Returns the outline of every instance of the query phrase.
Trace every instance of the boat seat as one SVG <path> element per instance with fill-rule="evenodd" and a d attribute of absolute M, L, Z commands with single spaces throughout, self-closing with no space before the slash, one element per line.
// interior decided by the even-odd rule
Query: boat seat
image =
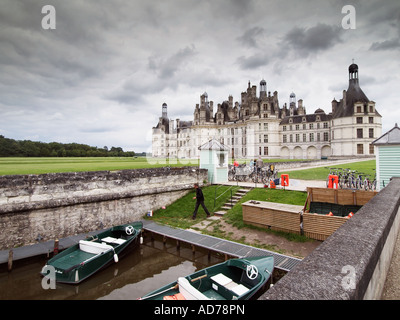
<path fill-rule="evenodd" d="M 178 279 L 179 291 L 185 298 L 187 300 L 210 300 L 210 299 L 198 290 L 191 285 L 189 281 L 185 278 L 183 277 L 179 277 Z"/>
<path fill-rule="evenodd" d="M 249 289 L 245 286 L 241 284 L 238 284 L 235 282 L 230 278 L 221 273 L 218 274 L 211 277 L 211 280 L 223 287 L 232 292 L 238 296 L 242 295 L 249 291 Z M 218 290 L 217 286 L 216 289 Z"/>
<path fill-rule="evenodd" d="M 103 241 L 107 243 L 116 244 L 120 245 L 124 243 L 125 242 L 127 241 L 121 238 L 117 239 L 118 238 L 108 237 L 104 237 L 106 238 L 102 238 L 101 241 Z"/>
<path fill-rule="evenodd" d="M 104 253 L 104 252 L 109 250 L 113 250 L 113 247 L 104 243 L 93 242 L 84 240 L 80 240 L 79 243 L 79 249 L 82 251 L 94 254 L 99 254 Z"/>

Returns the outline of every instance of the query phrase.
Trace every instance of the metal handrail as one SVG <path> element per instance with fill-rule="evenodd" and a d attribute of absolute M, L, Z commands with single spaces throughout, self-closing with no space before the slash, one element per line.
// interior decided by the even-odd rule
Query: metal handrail
<path fill-rule="evenodd" d="M 219 186 L 215 189 L 214 204 L 214 208 L 215 210 L 216 203 L 216 199 L 218 199 L 220 197 L 228 191 L 230 190 L 231 194 L 231 207 L 233 202 L 232 199 L 232 190 L 233 186 L 229 187 L 227 190 L 217 197 L 216 194 L 217 194 L 217 190 L 221 187 L 225 185 L 221 185 Z"/>

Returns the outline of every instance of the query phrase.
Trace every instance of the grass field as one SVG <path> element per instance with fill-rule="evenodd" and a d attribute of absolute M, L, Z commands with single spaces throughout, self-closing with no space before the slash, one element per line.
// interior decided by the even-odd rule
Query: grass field
<path fill-rule="evenodd" d="M 292 171 L 284 172 L 286 171 L 279 172 L 279 176 L 286 173 L 289 174 L 290 179 L 311 180 L 326 180 L 329 174 L 329 168 L 348 168 L 351 170 L 355 170 L 367 174 L 371 175 L 372 180 L 375 174 L 376 162 L 375 160 L 369 160 L 371 161 L 366 161 L 351 163 L 344 164 L 335 166 L 331 166 L 328 168 L 323 167 L 304 170 L 300 170 Z"/>
<path fill-rule="evenodd" d="M 169 165 L 174 166 L 198 166 L 198 162 L 195 160 L 180 160 L 177 164 L 176 160 L 168 162 L 164 159 L 158 159 L 142 157 L 133 158 L 105 157 L 81 157 L 72 157 L 70 158 L 0 158 L 0 175 L 33 174 L 55 173 L 62 172 L 100 171 L 108 171 L 157 167 L 161 167 Z"/>
<path fill-rule="evenodd" d="M 81 158 L 77 157 L 65 158 L 56 158 L 0 158 L 0 175 L 37 174 L 65 172 L 98 171 L 108 171 L 157 167 L 162 167 L 167 165 L 180 167 L 185 166 L 199 166 L 198 160 L 180 159 L 178 161 L 172 159 L 168 161 L 164 159 L 140 157 L 133 158 L 107 157 L 89 157 Z M 329 168 L 316 168 L 312 169 L 286 172 L 291 179 L 318 180 L 325 180 L 329 172 Z M 375 160 L 368 161 L 339 165 L 335 167 L 348 168 L 369 174 L 374 177 L 376 164 Z M 283 171 L 278 174 L 286 173 Z"/>

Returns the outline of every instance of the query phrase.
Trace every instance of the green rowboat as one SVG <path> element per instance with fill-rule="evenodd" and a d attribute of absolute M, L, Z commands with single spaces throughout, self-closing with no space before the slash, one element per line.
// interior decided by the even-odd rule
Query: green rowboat
<path fill-rule="evenodd" d="M 50 278 L 55 276 L 55 280 L 61 283 L 78 284 L 100 270 L 115 262 L 115 264 L 130 245 L 138 244 L 143 224 L 139 221 L 131 223 L 115 226 L 99 233 L 86 240 L 80 240 L 79 243 L 65 250 L 51 258 L 43 268 L 41 272 L 42 276 Z"/>
<path fill-rule="evenodd" d="M 177 281 L 171 283 L 140 298 L 139 300 L 247 300 L 254 298 L 266 288 L 271 278 L 274 267 L 274 259 L 272 256 L 254 257 L 236 259 L 231 259 L 222 263 L 203 269 L 185 277 L 179 277 Z"/>

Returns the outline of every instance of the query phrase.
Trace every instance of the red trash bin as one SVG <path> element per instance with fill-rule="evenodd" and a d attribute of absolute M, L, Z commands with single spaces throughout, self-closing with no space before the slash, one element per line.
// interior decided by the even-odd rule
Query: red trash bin
<path fill-rule="evenodd" d="M 287 174 L 282 174 L 281 177 L 281 185 L 284 187 L 289 186 L 289 175 Z"/>

